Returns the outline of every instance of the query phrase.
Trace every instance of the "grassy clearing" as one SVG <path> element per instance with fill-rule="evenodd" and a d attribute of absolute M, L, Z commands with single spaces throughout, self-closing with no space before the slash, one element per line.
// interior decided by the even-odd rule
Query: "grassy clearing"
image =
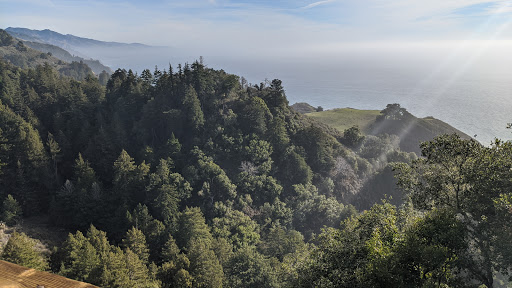
<path fill-rule="evenodd" d="M 354 126 L 358 126 L 361 130 L 365 134 L 369 132 L 369 127 L 375 120 L 378 115 L 380 115 L 380 110 L 361 110 L 350 108 L 339 108 L 320 112 L 316 112 L 305 114 L 308 116 L 313 118 L 342 132 L 346 129 Z"/>
<path fill-rule="evenodd" d="M 446 123 L 433 117 L 417 118 L 413 116 L 405 120 L 395 121 L 397 120 L 385 120 L 376 124 L 376 118 L 381 112 L 377 110 L 360 110 L 349 108 L 343 108 L 319 112 L 309 113 L 305 115 L 314 118 L 318 121 L 338 130 L 342 133 L 346 129 L 356 125 L 360 128 L 363 133 L 367 135 L 392 134 L 400 136 L 400 148 L 402 151 L 421 153 L 419 146 L 421 142 L 432 140 L 436 136 L 442 134 L 451 134 L 455 133 L 465 139 L 471 139 L 469 136 Z"/>

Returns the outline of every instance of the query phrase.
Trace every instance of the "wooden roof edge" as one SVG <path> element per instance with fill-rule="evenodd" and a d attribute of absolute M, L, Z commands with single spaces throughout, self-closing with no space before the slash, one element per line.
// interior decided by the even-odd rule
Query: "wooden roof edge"
<path fill-rule="evenodd" d="M 20 288 L 35 288 L 42 285 L 45 288 L 99 288 L 99 287 L 91 284 L 71 279 L 52 273 L 33 269 L 18 265 L 4 260 L 0 260 L 0 288 L 5 287 L 13 287 L 11 286 L 2 286 L 2 280 L 5 284 L 14 282 L 18 284 Z"/>

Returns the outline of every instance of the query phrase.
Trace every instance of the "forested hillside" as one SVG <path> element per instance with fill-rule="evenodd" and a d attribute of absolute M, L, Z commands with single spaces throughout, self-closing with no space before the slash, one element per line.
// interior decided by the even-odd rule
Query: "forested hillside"
<path fill-rule="evenodd" d="M 48 29 L 40 30 L 35 30 L 24 28 L 17 28 L 9 27 L 4 30 L 10 35 L 23 41 L 30 42 L 27 46 L 31 45 L 40 49 L 49 49 L 47 45 L 60 47 L 73 55 L 83 59 L 82 61 L 90 66 L 97 75 L 104 70 L 111 75 L 111 71 L 102 67 L 102 63 L 114 69 L 121 67 L 124 68 L 128 67 L 139 72 L 149 67 L 154 68 L 155 63 L 168 63 L 168 60 L 160 61 L 177 52 L 172 47 L 164 46 L 151 46 L 139 43 L 124 43 L 107 41 L 103 41 L 81 37 L 69 34 L 62 34 Z M 77 59 L 71 59 L 67 56 L 62 55 L 57 49 L 55 54 L 58 58 L 68 62 L 74 61 L 81 62 Z M 95 60 L 88 59 L 99 59 L 101 63 Z M 166 64 L 157 64 L 160 65 L 168 65 Z"/>
<path fill-rule="evenodd" d="M 63 61 L 71 63 L 72 62 L 82 62 L 88 65 L 96 75 L 100 75 L 103 71 L 110 75 L 113 71 L 108 67 L 102 64 L 99 60 L 87 59 L 80 57 L 72 55 L 67 51 L 59 47 L 52 45 L 43 43 L 28 41 L 22 41 L 25 45 L 31 48 L 42 52 L 47 53 Z"/>
<path fill-rule="evenodd" d="M 2 259 L 104 287 L 431 287 L 447 284 L 456 287 L 472 287 L 476 282 L 489 285 L 498 273 L 511 268 L 510 231 L 510 185 L 512 161 L 510 145 L 499 143 L 488 149 L 473 141 L 446 136 L 422 147 L 425 160 L 399 150 L 397 136 L 364 137 L 355 127 L 342 133 L 290 109 L 281 80 L 252 85 L 240 77 L 209 68 L 199 62 L 164 70 L 144 71 L 139 75 L 123 70 L 115 71 L 104 87 L 91 75 L 80 81 L 61 76 L 49 65 L 24 70 L 0 60 L 0 144 L 2 219 L 7 225 L 21 224 L 23 217 L 48 215 L 52 225 L 71 232 L 64 243 L 45 256 L 34 249 L 34 243 L 23 233 L 14 233 L 3 248 Z M 410 195 L 406 204 L 398 208 L 386 201 L 360 214 L 355 207 L 368 207 L 387 195 L 395 195 L 391 203 L 401 203 L 401 192 L 395 189 L 392 167 L 399 172 L 399 184 Z"/>
<path fill-rule="evenodd" d="M 89 75 L 94 73 L 89 66 L 81 61 L 69 61 L 72 63 L 68 63 L 52 56 L 52 53 L 38 51 L 28 47 L 20 40 L 11 36 L 6 32 L 0 28 L 0 59 L 21 68 L 35 68 L 41 65 L 47 65 L 57 70 L 60 75 L 71 77 L 76 80 L 84 80 Z M 104 71 L 104 75 L 101 75 L 102 78 L 108 77 L 108 73 Z"/>

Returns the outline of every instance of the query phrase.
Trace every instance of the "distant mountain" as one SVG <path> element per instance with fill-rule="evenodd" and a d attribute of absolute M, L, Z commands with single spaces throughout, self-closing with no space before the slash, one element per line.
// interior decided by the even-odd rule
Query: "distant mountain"
<path fill-rule="evenodd" d="M 39 42 L 55 45 L 63 48 L 66 47 L 81 47 L 85 46 L 108 47 L 126 47 L 130 46 L 135 48 L 150 47 L 150 46 L 138 43 L 131 43 L 107 42 L 86 38 L 76 36 L 69 34 L 64 35 L 48 29 L 40 30 L 33 30 L 25 28 L 19 28 L 7 27 L 6 31 L 17 38 L 28 41 Z"/>
<path fill-rule="evenodd" d="M 55 45 L 38 42 L 28 41 L 24 40 L 23 43 L 27 46 L 33 49 L 40 51 L 44 53 L 49 53 L 53 56 L 61 60 L 68 62 L 82 62 L 88 65 L 93 71 L 98 76 L 102 71 L 106 71 L 107 73 L 112 74 L 113 72 L 111 68 L 102 64 L 99 60 L 90 59 L 88 60 L 81 57 L 72 55 L 67 51 Z"/>
<path fill-rule="evenodd" d="M 10 35 L 0 28 L 0 59 L 1 59 L 18 67 L 23 68 L 34 68 L 38 66 L 47 64 L 57 70 L 61 75 L 68 76 L 80 81 L 84 79 L 93 72 L 88 65 L 81 61 L 72 61 L 69 63 L 55 57 L 50 53 L 45 53 L 31 48 L 24 44 L 24 42 Z"/>
<path fill-rule="evenodd" d="M 48 29 L 42 30 L 33 30 L 25 28 L 16 28 L 10 27 L 4 30 L 11 35 L 17 38 L 27 41 L 48 44 L 57 46 L 69 52 L 74 56 L 78 56 L 87 59 L 98 59 L 104 64 L 114 69 L 120 68 L 133 69 L 140 72 L 150 64 L 150 67 L 163 58 L 162 55 L 169 55 L 169 47 L 158 47 L 137 43 L 130 43 L 108 42 L 85 38 L 69 34 L 65 35 Z M 141 55 L 145 55 L 146 59 L 150 58 L 149 63 L 138 63 L 138 59 Z"/>

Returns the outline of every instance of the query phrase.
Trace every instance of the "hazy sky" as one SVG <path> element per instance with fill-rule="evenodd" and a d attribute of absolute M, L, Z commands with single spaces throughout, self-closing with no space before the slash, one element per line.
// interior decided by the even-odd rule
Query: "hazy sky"
<path fill-rule="evenodd" d="M 512 76 L 512 0 L 319 0 L 262 0 L 258 1 L 240 0 L 137 0 L 84 1 L 72 0 L 0 0 L 0 28 L 23 27 L 40 30 L 49 29 L 62 33 L 106 41 L 133 42 L 170 47 L 148 52 L 115 50 L 106 56 L 87 51 L 87 56 L 99 59 L 113 68 L 131 68 L 139 72 L 143 69 L 193 61 L 203 54 L 209 67 L 224 69 L 228 72 L 243 76 L 254 83 L 269 79 L 283 79 L 291 103 L 305 101 L 317 106 L 381 109 L 388 103 L 401 103 L 417 116 L 432 115 L 488 142 L 492 137 L 509 138 L 510 132 L 503 127 L 510 121 L 510 80 Z"/>
<path fill-rule="evenodd" d="M 97 1 L 58 0 L 0 0 L 0 27 L 25 27 L 35 29 L 49 29 L 62 33 L 109 41 L 146 43 L 152 45 L 162 45 L 185 49 L 196 49 L 199 54 L 205 47 L 220 54 L 227 54 L 242 50 L 255 53 L 287 51 L 315 51 L 319 49 L 337 49 L 351 45 L 364 45 L 380 43 L 384 46 L 399 43 L 429 42 L 471 40 L 512 39 L 512 1 L 458 0 L 333 0 L 311 1 L 305 0 L 289 1 L 267 0 L 256 1 L 212 0 L 182 0 L 178 1 L 160 0 L 132 1 L 122 0 Z"/>

